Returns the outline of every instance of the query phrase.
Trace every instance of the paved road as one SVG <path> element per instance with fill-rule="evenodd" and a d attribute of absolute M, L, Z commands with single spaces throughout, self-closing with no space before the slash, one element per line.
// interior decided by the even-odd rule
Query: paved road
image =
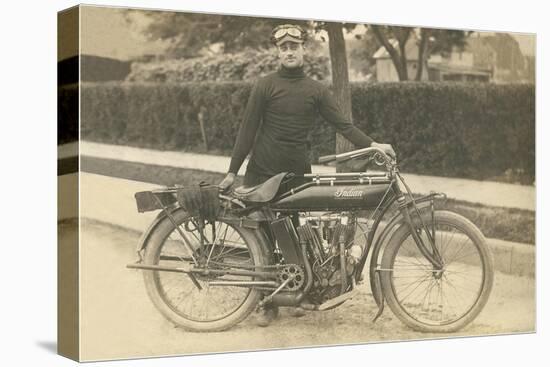
<path fill-rule="evenodd" d="M 174 327 L 159 314 L 147 297 L 140 271 L 126 269 L 125 265 L 135 260 L 134 248 L 138 239 L 138 234 L 95 222 L 84 221 L 81 233 L 81 254 L 82 350 L 84 359 L 103 359 L 229 351 L 337 344 L 347 344 L 408 339 L 436 338 L 443 336 L 418 333 L 407 328 L 386 309 L 381 319 L 374 324 L 370 322 L 376 311 L 367 282 L 360 287 L 360 294 L 342 306 L 330 311 L 309 313 L 299 320 L 289 316 L 287 311 L 282 310 L 282 317 L 267 328 L 256 327 L 254 315 L 227 332 L 202 334 L 192 333 Z M 493 293 L 485 309 L 475 321 L 460 333 L 452 336 L 467 335 L 497 334 L 533 331 L 535 326 L 535 280 L 530 277 L 520 277 L 497 273 Z"/>

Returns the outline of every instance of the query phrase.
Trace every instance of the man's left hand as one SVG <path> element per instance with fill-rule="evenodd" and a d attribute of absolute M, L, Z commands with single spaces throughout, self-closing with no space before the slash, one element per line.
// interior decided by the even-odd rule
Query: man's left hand
<path fill-rule="evenodd" d="M 391 144 L 386 144 L 373 142 L 371 145 L 371 147 L 376 147 L 382 150 L 393 159 L 395 160 L 396 158 L 396 154 Z"/>

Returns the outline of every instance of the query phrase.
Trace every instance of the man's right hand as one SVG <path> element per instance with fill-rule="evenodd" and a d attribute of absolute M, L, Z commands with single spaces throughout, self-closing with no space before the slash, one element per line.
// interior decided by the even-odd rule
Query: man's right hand
<path fill-rule="evenodd" d="M 221 182 L 218 186 L 221 192 L 225 192 L 233 185 L 235 178 L 235 174 L 233 173 L 228 173 L 227 175 Z"/>

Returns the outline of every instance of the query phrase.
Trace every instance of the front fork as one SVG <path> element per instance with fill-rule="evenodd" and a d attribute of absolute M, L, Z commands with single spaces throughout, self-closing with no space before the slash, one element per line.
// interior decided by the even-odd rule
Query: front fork
<path fill-rule="evenodd" d="M 431 221 L 429 229 L 427 224 L 425 223 L 413 199 L 408 202 L 402 193 L 397 199 L 397 203 L 405 221 L 409 226 L 411 234 L 417 247 L 422 254 L 433 266 L 435 270 L 440 270 L 444 267 L 443 260 L 435 242 L 435 219 L 433 198 L 431 199 L 430 204 Z M 409 209 L 412 206 L 420 222 L 420 226 L 414 225 Z M 427 243 L 422 239 L 421 235 L 423 231 L 426 233 Z"/>
<path fill-rule="evenodd" d="M 405 196 L 401 191 L 398 185 L 394 185 L 394 191 L 396 194 L 400 212 L 404 220 L 409 227 L 412 236 L 418 249 L 423 255 L 432 265 L 434 270 L 434 274 L 441 274 L 440 270 L 442 270 L 445 264 L 436 245 L 435 226 L 435 214 L 434 199 L 445 195 L 433 193 L 419 200 L 422 202 L 429 200 L 430 204 L 430 221 L 429 226 L 425 223 L 414 199 L 410 193 L 410 201 L 407 201 Z M 380 269 L 378 267 L 373 273 L 371 270 L 371 275 L 374 279 L 370 280 L 374 298 L 377 302 L 379 309 L 373 320 L 374 323 L 381 315 L 384 309 L 384 298 L 381 279 Z M 414 212 L 418 217 L 421 225 L 415 225 L 411 216 L 411 208 L 413 208 Z M 423 230 L 428 240 L 427 245 L 421 236 Z M 374 252 L 372 256 L 377 256 L 378 252 L 373 248 Z"/>

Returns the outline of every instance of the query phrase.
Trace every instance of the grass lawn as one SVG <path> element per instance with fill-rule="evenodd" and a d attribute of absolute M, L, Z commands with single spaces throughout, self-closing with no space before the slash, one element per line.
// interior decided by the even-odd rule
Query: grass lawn
<path fill-rule="evenodd" d="M 445 209 L 456 212 L 468 218 L 480 228 L 486 237 L 524 243 L 535 244 L 535 211 L 488 206 L 449 199 L 445 204 Z M 188 185 L 204 181 L 216 184 L 222 180 L 224 175 L 219 173 L 136 163 L 87 157 L 81 157 L 81 170 L 86 172 L 163 185 L 172 185 L 177 184 Z M 240 185 L 243 178 L 237 177 L 235 185 Z"/>

